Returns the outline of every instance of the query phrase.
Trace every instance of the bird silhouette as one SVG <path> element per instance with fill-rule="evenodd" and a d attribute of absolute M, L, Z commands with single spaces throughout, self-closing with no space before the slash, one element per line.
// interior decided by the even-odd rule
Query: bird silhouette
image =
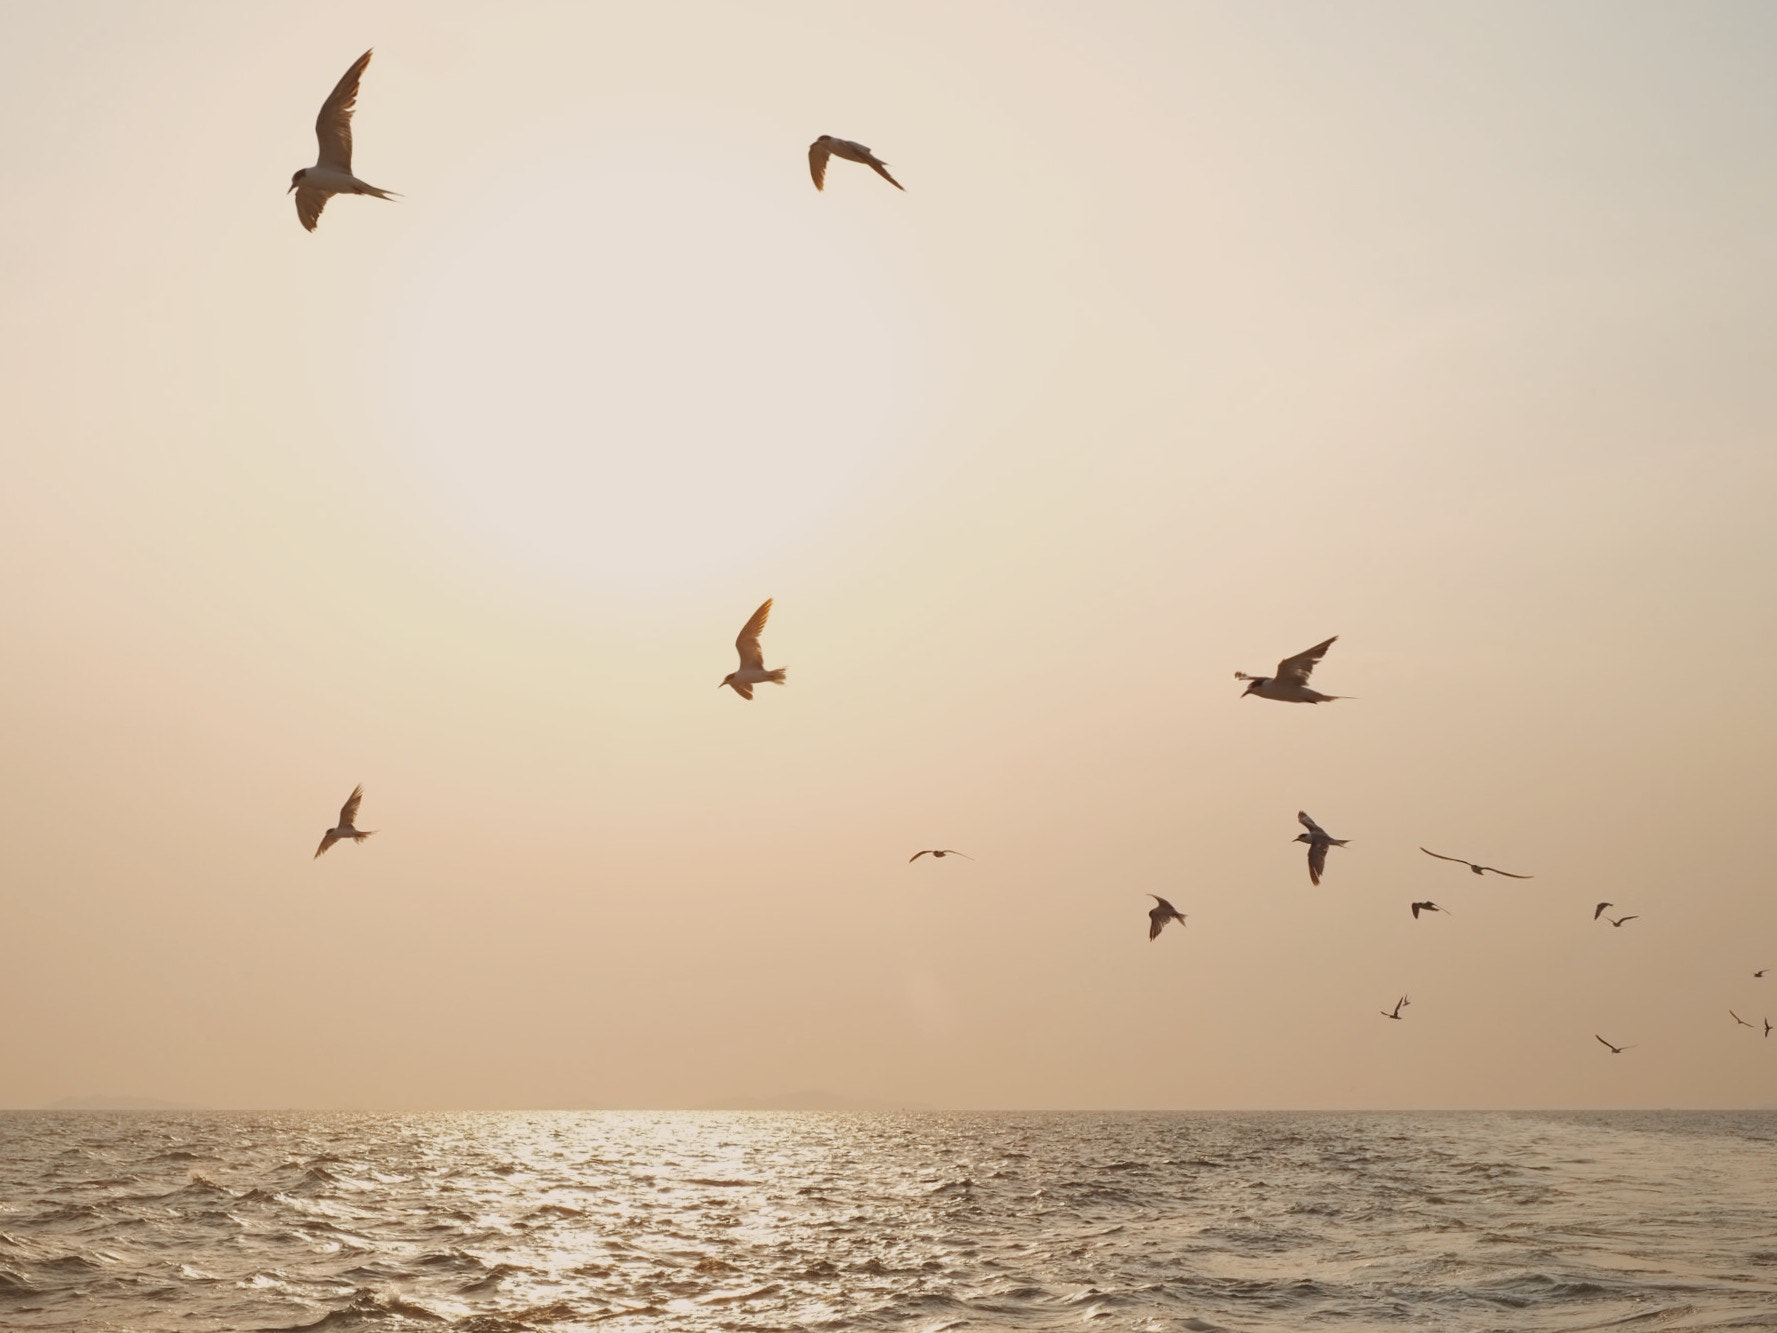
<path fill-rule="evenodd" d="M 1322 694 L 1308 687 L 1307 682 L 1314 668 L 1338 637 L 1334 636 L 1294 656 L 1279 661 L 1274 677 L 1253 676 L 1237 670 L 1235 679 L 1249 682 L 1241 698 L 1251 695 L 1279 701 L 1317 703 L 1344 697 Z"/>
<path fill-rule="evenodd" d="M 888 171 L 885 164 L 867 147 L 858 143 L 823 134 L 809 146 L 808 155 L 811 174 L 817 190 L 823 190 L 827 164 L 829 156 L 836 156 L 842 159 L 870 166 L 877 174 L 901 191 L 905 189 Z"/>
<path fill-rule="evenodd" d="M 1773 1027 L 1767 1016 L 1764 1020 L 1764 1037 L 1768 1039 Z"/>
<path fill-rule="evenodd" d="M 1411 908 L 1414 918 L 1417 919 L 1421 911 L 1438 912 L 1449 914 L 1447 909 L 1442 908 L 1434 902 L 1429 901 L 1413 902 Z"/>
<path fill-rule="evenodd" d="M 359 180 L 352 172 L 352 118 L 361 77 L 373 54 L 368 50 L 347 70 L 324 103 L 315 125 L 319 149 L 317 165 L 297 170 L 286 193 L 295 192 L 295 203 L 301 225 L 312 234 L 328 200 L 336 194 L 368 195 L 387 200 L 398 196 Z"/>
<path fill-rule="evenodd" d="M 718 687 L 727 685 L 743 698 L 749 700 L 753 699 L 753 685 L 766 682 L 784 684 L 788 671 L 784 668 L 768 670 L 764 667 L 760 635 L 768 620 L 773 604 L 773 599 L 768 598 L 753 614 L 740 632 L 735 644 L 742 666 L 725 677 Z"/>
<path fill-rule="evenodd" d="M 1609 1042 L 1601 1036 L 1595 1034 L 1596 1039 L 1603 1044 L 1608 1047 L 1613 1055 L 1619 1055 L 1624 1051 L 1628 1049 L 1633 1049 L 1635 1044 L 1623 1046 L 1616 1046 Z"/>
<path fill-rule="evenodd" d="M 1165 899 L 1157 895 L 1149 894 L 1155 899 L 1157 906 L 1149 910 L 1150 924 L 1149 937 L 1150 941 L 1158 937 L 1165 925 L 1172 920 L 1177 920 L 1183 928 L 1186 924 L 1186 916 L 1180 913 Z"/>
<path fill-rule="evenodd" d="M 1760 969 L 1752 974 L 1755 979 L 1764 977 L 1769 969 Z"/>
<path fill-rule="evenodd" d="M 1467 861 L 1463 858 L 1448 856 L 1433 852 L 1421 846 L 1420 850 L 1429 856 L 1440 859 L 1466 865 L 1475 875 L 1479 876 L 1486 872 L 1516 879 L 1528 879 L 1534 876 L 1506 872 L 1496 868 Z"/>
<path fill-rule="evenodd" d="M 1735 1022 L 1740 1025 L 1756 1029 L 1756 1026 L 1739 1017 L 1731 1008 L 1729 1011 Z"/>
<path fill-rule="evenodd" d="M 1295 837 L 1293 841 L 1309 844 L 1308 862 L 1312 885 L 1319 885 L 1324 870 L 1328 848 L 1332 846 L 1345 846 L 1349 840 L 1333 838 L 1304 811 L 1298 811 L 1298 819 L 1308 831 Z"/>
<path fill-rule="evenodd" d="M 360 831 L 353 826 L 363 795 L 363 789 L 360 783 L 340 809 L 338 825 L 326 831 L 313 859 L 317 859 L 338 841 L 349 839 L 360 843 L 376 831 Z"/>
<path fill-rule="evenodd" d="M 1407 995 L 1403 994 L 1397 1002 L 1392 1012 L 1388 1011 L 1379 1011 L 1381 1016 L 1403 1022 L 1400 1010 L 1410 1004 Z"/>
<path fill-rule="evenodd" d="M 1604 918 L 1614 927 L 1619 928 L 1627 922 L 1638 919 L 1638 915 L 1631 914 L 1620 918 Z"/>
<path fill-rule="evenodd" d="M 965 859 L 976 859 L 953 849 L 927 849 L 916 853 L 909 858 L 909 862 L 915 861 L 922 856 L 930 855 L 936 858 L 942 858 L 949 855 L 961 856 Z"/>
<path fill-rule="evenodd" d="M 1614 906 L 1612 902 L 1601 902 L 1596 905 L 1594 915 L 1595 922 L 1606 908 Z"/>

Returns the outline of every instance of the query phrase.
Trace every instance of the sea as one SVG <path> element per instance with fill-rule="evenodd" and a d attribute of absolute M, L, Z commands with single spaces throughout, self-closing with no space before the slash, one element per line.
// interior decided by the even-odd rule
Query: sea
<path fill-rule="evenodd" d="M 563 1112 L 469 1114 L 0 1112 L 0 1329 L 127 1333 L 700 1331 L 1049 1329 L 1241 1331 L 1340 1329 L 1535 1330 L 1777 1330 L 1777 1112 L 1543 1113 L 983 1113 Z"/>

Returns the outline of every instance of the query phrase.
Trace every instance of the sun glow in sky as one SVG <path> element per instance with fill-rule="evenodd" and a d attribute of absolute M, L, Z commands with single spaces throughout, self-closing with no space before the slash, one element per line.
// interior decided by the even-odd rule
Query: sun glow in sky
<path fill-rule="evenodd" d="M 1777 315 L 1777 14 L 1760 4 L 1503 6 L 1120 4 L 490 6 L 427 3 L 17 5 L 0 10 L 0 96 L 12 116 L 0 328 L 7 867 L 0 898 L 0 1105 L 103 1092 L 226 1106 L 697 1106 L 824 1091 L 865 1102 L 959 1106 L 1749 1105 L 1777 1101 L 1777 1057 L 1725 1016 L 1776 1011 L 1777 921 L 1765 860 L 1772 706 Z M 354 168 L 401 200 L 337 199 L 309 236 L 284 193 L 327 89 L 367 46 Z M 1234 680 L 1335 633 L 1316 685 L 1354 699 L 1314 710 L 1242 698 Z M 746 615 L 771 596 L 766 658 L 791 676 L 749 704 L 717 689 Z M 840 161 L 816 193 L 804 150 L 822 132 L 869 143 L 907 188 Z M 1311 889 L 1294 838 L 1298 808 L 1350 842 Z M 310 853 L 356 782 L 369 842 Z M 1420 844 L 1537 876 L 1480 882 Z M 1190 915 L 1149 944 L 1149 891 Z M 1643 918 L 1618 931 L 1591 922 L 1600 899 Z M 905 860 L 926 846 L 960 847 L 978 860 Z M 1375 1017 L 1407 990 L 1409 1022 Z"/>

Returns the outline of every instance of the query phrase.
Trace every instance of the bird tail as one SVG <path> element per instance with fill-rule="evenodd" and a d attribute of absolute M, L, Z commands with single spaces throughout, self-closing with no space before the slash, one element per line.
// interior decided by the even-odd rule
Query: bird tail
<path fill-rule="evenodd" d="M 359 193 L 386 200 L 392 200 L 400 198 L 400 194 L 365 184 Z"/>
<path fill-rule="evenodd" d="M 787 668 L 778 668 L 770 672 L 766 678 L 770 683 L 785 684 L 787 679 Z"/>
<path fill-rule="evenodd" d="M 1330 845 L 1342 847 L 1348 845 L 1350 839 L 1329 839 Z"/>
<path fill-rule="evenodd" d="M 904 193 L 904 188 L 889 172 L 883 163 L 873 160 L 870 164 L 879 175 Z"/>
<path fill-rule="evenodd" d="M 374 830 L 370 831 L 360 831 L 350 835 L 355 843 L 360 843 L 377 831 Z"/>

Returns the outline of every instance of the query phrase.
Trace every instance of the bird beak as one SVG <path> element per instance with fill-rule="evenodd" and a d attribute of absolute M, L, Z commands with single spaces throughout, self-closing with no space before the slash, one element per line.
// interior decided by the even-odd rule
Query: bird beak
<path fill-rule="evenodd" d="M 287 190 L 287 194 L 293 192 L 296 187 L 296 183 L 293 181 Z"/>

